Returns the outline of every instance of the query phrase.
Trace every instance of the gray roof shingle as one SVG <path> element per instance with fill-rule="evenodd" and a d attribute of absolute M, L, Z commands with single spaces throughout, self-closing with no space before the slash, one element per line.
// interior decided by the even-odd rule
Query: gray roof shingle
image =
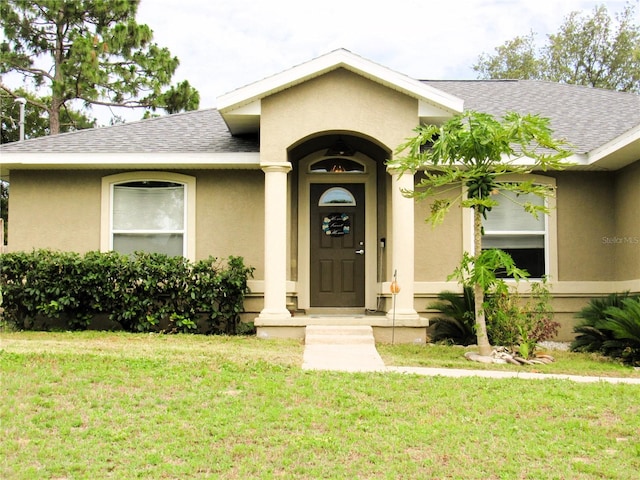
<path fill-rule="evenodd" d="M 576 153 L 586 153 L 625 133 L 640 124 L 640 96 L 635 94 L 607 90 L 582 86 L 531 80 L 470 80 L 468 81 L 423 81 L 424 83 L 464 99 L 465 110 L 474 110 L 489 113 L 495 116 L 501 116 L 508 111 L 514 111 L 524 114 L 536 114 L 550 118 L 554 136 L 558 138 L 565 138 L 576 147 Z"/>
<path fill-rule="evenodd" d="M 31 153 L 66 152 L 82 153 L 86 152 L 97 153 L 183 152 L 201 153 L 259 152 L 259 141 L 257 135 L 244 137 L 232 136 L 217 109 L 204 109 L 175 114 L 113 126 L 90 129 L 44 137 L 2 145 L 0 151 L 8 153 L 27 152 Z"/>
<path fill-rule="evenodd" d="M 427 84 L 464 100 L 465 109 L 481 111 L 500 116 L 508 111 L 536 114 L 551 118 L 551 124 L 555 136 L 567 139 L 576 149 L 576 153 L 586 153 L 621 135 L 640 124 L 640 95 L 579 86 L 527 80 L 422 80 Z M 0 153 L 80 153 L 196 152 L 204 153 L 259 152 L 259 135 L 243 137 L 232 136 L 217 109 L 203 109 L 113 126 L 85 130 L 1 145 Z"/>

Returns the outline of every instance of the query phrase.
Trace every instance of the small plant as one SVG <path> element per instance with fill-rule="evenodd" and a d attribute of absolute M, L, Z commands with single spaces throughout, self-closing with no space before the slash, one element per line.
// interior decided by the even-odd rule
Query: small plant
<path fill-rule="evenodd" d="M 545 277 L 541 282 L 531 282 L 531 294 L 525 302 L 515 288 L 510 288 L 505 281 L 498 282 L 495 292 L 484 305 L 488 320 L 487 325 L 490 338 L 493 344 L 507 347 L 513 352 L 526 359 L 532 357 L 539 342 L 550 339 L 557 334 L 560 324 L 553 320 L 553 313 L 550 303 L 551 297 L 547 281 Z"/>
<path fill-rule="evenodd" d="M 594 299 L 576 315 L 582 321 L 573 329 L 577 335 L 570 347 L 572 351 L 599 352 L 606 356 L 620 360 L 625 363 L 635 365 L 640 365 L 640 296 L 632 296 L 627 292 L 610 295 L 602 299 Z"/>
<path fill-rule="evenodd" d="M 640 297 L 623 299 L 621 307 L 609 307 L 605 311 L 608 320 L 607 325 L 610 330 L 613 334 L 614 340 L 609 342 L 614 343 L 615 347 L 622 350 L 620 357 L 625 363 L 636 365 L 640 365 Z M 605 345 L 605 349 L 609 345 Z"/>
<path fill-rule="evenodd" d="M 604 343 L 613 340 L 613 333 L 605 326 L 606 316 L 605 311 L 611 307 L 621 307 L 623 300 L 629 298 L 629 292 L 614 293 L 602 298 L 593 299 L 575 316 L 581 321 L 574 327 L 573 332 L 577 334 L 570 347 L 572 351 L 593 352 L 602 352 Z"/>
<path fill-rule="evenodd" d="M 448 279 L 455 278 L 462 283 L 464 294 L 460 295 L 449 292 L 443 292 L 438 296 L 439 300 L 428 307 L 441 311 L 445 316 L 433 319 L 434 327 L 433 340 L 468 345 L 475 342 L 475 305 L 472 285 L 479 282 L 488 294 L 485 299 L 482 308 L 487 320 L 487 334 L 491 344 L 505 347 L 526 359 L 533 355 L 538 343 L 553 337 L 557 334 L 560 324 L 554 321 L 550 302 L 551 298 L 546 278 L 539 282 L 531 282 L 531 295 L 525 302 L 518 293 L 517 288 L 511 287 L 503 278 L 498 278 L 497 273 L 505 273 L 516 280 L 527 277 L 526 272 L 517 268 L 509 255 L 501 250 L 485 250 L 475 263 L 471 256 L 465 254 L 463 263 Z"/>
<path fill-rule="evenodd" d="M 432 342 L 448 342 L 459 345 L 470 345 L 476 342 L 473 288 L 469 286 L 464 286 L 462 295 L 448 291 L 439 293 L 437 301 L 429 305 L 428 308 L 440 311 L 444 315 L 429 319 L 433 327 L 433 332 L 431 338 Z"/>

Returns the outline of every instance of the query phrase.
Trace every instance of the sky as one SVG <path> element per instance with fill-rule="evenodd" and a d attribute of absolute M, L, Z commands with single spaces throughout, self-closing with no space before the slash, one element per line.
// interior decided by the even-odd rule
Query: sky
<path fill-rule="evenodd" d="M 622 11 L 629 1 L 636 5 L 635 13 L 640 24 L 640 0 L 321 0 L 317 1 L 293 0 L 141 0 L 136 20 L 154 30 L 154 41 L 181 61 L 172 83 L 186 80 L 200 92 L 200 108 L 216 107 L 217 97 L 343 47 L 359 56 L 416 79 L 476 79 L 478 74 L 472 68 L 482 53 L 495 54 L 495 48 L 516 37 L 534 32 L 539 43 L 543 44 L 549 34 L 556 33 L 568 14 L 576 10 L 590 15 L 597 5 L 605 4 L 611 15 Z M 142 110 L 94 108 L 88 114 L 97 118 L 99 126 L 108 124 L 113 113 L 129 121 L 142 118 Z M 7 82 L 16 87 L 22 82 L 14 83 L 9 76 Z"/>
<path fill-rule="evenodd" d="M 344 48 L 355 54 L 416 79 L 476 79 L 478 74 L 471 68 L 481 53 L 494 54 L 496 47 L 517 36 L 535 32 L 539 42 L 544 43 L 548 34 L 556 33 L 567 15 L 574 10 L 591 13 L 596 5 L 605 4 L 611 14 L 622 11 L 628 0 L 593 1 L 585 0 L 326 0 L 314 2 L 297 0 L 141 0 L 137 20 L 150 26 L 154 32 L 154 41 L 170 50 L 181 62 L 173 80 L 188 80 L 201 94 L 201 108 L 215 107 L 217 97 L 233 90 L 275 74 L 339 48 Z M 640 17 L 640 0 L 630 0 L 638 5 L 636 12 Z"/>

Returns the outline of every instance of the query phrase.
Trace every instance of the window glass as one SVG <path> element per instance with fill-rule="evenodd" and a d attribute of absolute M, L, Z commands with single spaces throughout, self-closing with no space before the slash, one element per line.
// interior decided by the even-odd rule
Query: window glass
<path fill-rule="evenodd" d="M 517 195 L 515 193 L 507 191 L 502 191 L 499 200 L 500 204 L 492 209 L 487 215 L 487 219 L 483 223 L 485 231 L 502 231 L 506 230 L 517 231 L 543 231 L 545 227 L 544 215 L 538 215 L 537 219 L 532 215 L 526 212 L 522 205 L 526 203 L 543 206 L 543 199 L 533 194 Z"/>
<path fill-rule="evenodd" d="M 331 158 L 318 161 L 310 165 L 309 170 L 312 173 L 363 173 L 365 170 L 364 166 L 358 162 L 345 158 L 337 157 L 339 158 Z"/>
<path fill-rule="evenodd" d="M 113 250 L 125 254 L 130 254 L 139 251 L 158 253 L 162 253 L 171 256 L 179 256 L 183 255 L 183 234 L 133 234 L 115 233 L 113 239 Z"/>
<path fill-rule="evenodd" d="M 544 200 L 532 194 L 517 195 L 511 192 L 502 191 L 499 205 L 494 207 L 487 214 L 487 219 L 483 220 L 484 233 L 482 241 L 484 250 L 494 248 L 503 250 L 511 255 L 518 267 L 527 271 L 534 278 L 540 278 L 546 274 L 545 249 L 547 231 L 545 215 L 539 214 L 537 219 L 523 209 L 522 205 L 527 202 L 538 205 L 543 205 Z"/>
<path fill-rule="evenodd" d="M 325 191 L 320 198 L 318 206 L 332 206 L 337 205 L 352 206 L 356 206 L 356 201 L 353 195 L 347 189 L 340 187 L 332 187 Z"/>
<path fill-rule="evenodd" d="M 175 255 L 183 255 L 183 244 L 185 220 L 185 187 L 181 184 L 170 182 L 148 181 L 138 181 L 114 185 L 113 192 L 113 221 L 112 225 L 113 239 L 113 249 L 123 253 L 130 253 L 137 250 Z"/>

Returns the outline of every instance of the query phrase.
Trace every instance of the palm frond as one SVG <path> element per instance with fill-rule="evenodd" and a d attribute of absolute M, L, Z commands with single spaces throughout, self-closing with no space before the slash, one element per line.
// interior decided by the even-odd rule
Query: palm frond
<path fill-rule="evenodd" d="M 444 315 L 429 319 L 433 326 L 433 332 L 431 340 L 435 342 L 442 341 L 448 341 L 455 344 L 464 345 L 476 343 L 474 297 L 472 288 L 465 286 L 462 294 L 447 291 L 441 292 L 438 296 L 438 301 L 434 302 L 427 307 L 431 309 L 437 310 Z"/>

